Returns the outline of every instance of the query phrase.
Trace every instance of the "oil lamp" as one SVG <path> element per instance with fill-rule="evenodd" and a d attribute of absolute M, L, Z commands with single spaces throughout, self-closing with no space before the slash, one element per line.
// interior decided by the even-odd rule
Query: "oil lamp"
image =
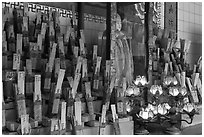
<path fill-rule="evenodd" d="M 148 118 L 154 115 L 153 114 L 153 113 L 146 110 L 144 106 L 145 106 L 145 94 L 146 90 L 148 87 L 148 83 L 145 77 L 146 76 L 137 76 L 135 80 L 133 82 L 131 86 L 127 88 L 126 93 L 126 97 L 128 98 L 128 102 L 126 102 L 126 108 L 128 113 L 133 116 L 135 128 L 134 129 L 135 134 L 146 134 L 150 133 L 144 128 L 144 125 L 146 124 L 142 123 L 148 121 Z M 137 127 L 138 126 L 140 127 Z"/>
<path fill-rule="evenodd" d="M 162 114 L 160 117 L 163 118 L 164 121 L 161 123 L 168 122 L 170 125 L 170 127 L 167 127 L 164 132 L 168 134 L 177 135 L 181 134 L 181 130 L 180 129 L 176 127 L 176 124 L 182 121 L 184 121 L 188 123 L 189 124 L 191 124 L 193 120 L 193 117 L 195 113 L 195 105 L 186 101 L 187 95 L 188 97 L 187 91 L 185 87 L 181 87 L 173 86 L 174 87 L 169 87 L 169 99 L 170 97 L 169 103 L 171 107 L 169 110 L 169 112 L 165 115 Z M 189 116 L 190 120 L 190 122 L 185 120 L 183 120 L 178 116 L 182 114 L 186 114 Z"/>
<path fill-rule="evenodd" d="M 150 109 L 143 107 L 141 108 L 140 108 L 139 112 L 134 115 L 136 116 L 135 119 L 136 124 L 135 127 L 135 131 L 134 131 L 136 135 L 148 135 L 149 133 L 150 132 L 146 129 L 147 123 L 148 123 L 154 118 L 154 114 Z"/>

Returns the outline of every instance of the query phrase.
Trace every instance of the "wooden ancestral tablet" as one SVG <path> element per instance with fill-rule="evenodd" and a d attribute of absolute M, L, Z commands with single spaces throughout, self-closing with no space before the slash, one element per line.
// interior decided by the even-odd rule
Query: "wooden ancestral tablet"
<path fill-rule="evenodd" d="M 51 121 L 50 131 L 50 135 L 59 135 L 60 134 L 59 131 L 59 119 L 55 118 L 52 118 Z"/>
<path fill-rule="evenodd" d="M 21 131 L 22 135 L 29 135 L 30 133 L 31 127 L 29 121 L 29 115 L 27 114 L 23 115 L 21 115 Z"/>
<path fill-rule="evenodd" d="M 84 92 L 85 90 L 85 82 L 88 82 L 88 78 L 87 65 L 87 59 L 85 58 L 83 58 L 82 69 L 82 78 L 81 91 Z"/>
<path fill-rule="evenodd" d="M 56 51 L 57 44 L 55 42 L 52 47 L 51 53 L 50 54 L 49 61 L 46 67 L 46 71 L 44 84 L 44 88 L 45 90 L 49 90 L 51 85 L 51 76 L 52 70 L 54 63 L 54 62 Z"/>
<path fill-rule="evenodd" d="M 32 73 L 32 60 L 30 59 L 26 59 L 26 75 L 27 73 L 26 78 L 26 94 L 32 94 L 34 91 L 34 79 Z"/>
<path fill-rule="evenodd" d="M 6 115 L 5 109 L 5 105 L 3 93 L 2 91 L 2 130 L 3 128 L 3 131 L 6 126 L 6 118 L 5 113 Z"/>
<path fill-rule="evenodd" d="M 65 134 L 66 130 L 66 102 L 62 101 L 61 106 L 61 113 L 60 126 L 60 134 Z"/>
<path fill-rule="evenodd" d="M 16 47 L 17 45 L 16 49 L 16 53 L 23 55 L 22 54 L 22 34 L 17 34 L 17 43 Z"/>
<path fill-rule="evenodd" d="M 54 68 L 54 74 L 56 75 L 54 75 L 57 80 L 60 68 L 60 58 L 55 58 L 55 59 L 54 63 L 55 61 L 54 66 L 55 70 Z"/>
<path fill-rule="evenodd" d="M 13 90 L 13 84 L 16 79 L 15 80 L 16 74 L 16 72 L 14 71 L 10 71 L 6 70 L 5 72 L 5 81 L 3 80 L 3 87 L 4 85 L 3 90 L 5 92 L 3 92 L 6 98 L 8 99 L 9 98 L 13 98 L 14 96 L 14 94 L 12 94 L 16 91 Z M 4 77 L 4 72 L 3 75 Z M 3 77 L 2 80 L 3 79 L 4 79 Z"/>
<path fill-rule="evenodd" d="M 97 63 L 95 68 L 94 77 L 93 85 L 93 89 L 97 92 L 99 88 L 99 78 L 100 72 L 101 60 L 102 58 L 101 57 L 97 57 Z"/>
<path fill-rule="evenodd" d="M 72 116 L 74 115 L 74 101 L 73 96 L 71 90 L 72 89 L 68 90 L 68 94 L 67 105 L 67 117 L 68 121 L 70 121 Z"/>
<path fill-rule="evenodd" d="M 8 51 L 6 37 L 6 31 L 3 31 L 2 34 L 2 69 L 8 69 Z"/>
<path fill-rule="evenodd" d="M 186 78 L 186 79 L 188 86 L 188 87 L 190 91 L 191 95 L 192 99 L 191 97 L 191 102 L 196 103 L 200 102 L 199 101 L 197 93 L 197 90 L 195 90 L 190 81 L 190 78 Z"/>
<path fill-rule="evenodd" d="M 78 73 L 75 75 L 73 86 L 72 91 L 73 98 L 75 98 L 76 94 L 77 94 L 77 90 L 80 79 L 81 75 L 82 74 Z"/>
<path fill-rule="evenodd" d="M 61 69 L 65 69 L 66 71 L 66 67 L 65 56 L 65 52 L 63 40 L 63 37 L 58 37 L 59 53 L 60 61 L 60 67 Z"/>
<path fill-rule="evenodd" d="M 20 54 L 18 54 L 14 53 L 13 56 L 13 70 L 20 70 L 20 66 L 21 58 Z"/>
<path fill-rule="evenodd" d="M 10 24 L 8 30 L 8 42 L 7 40 L 8 44 L 8 47 L 9 51 L 14 52 L 16 51 L 15 41 L 14 28 L 13 24 Z"/>
<path fill-rule="evenodd" d="M 85 85 L 85 87 L 86 91 L 85 89 L 86 95 L 87 104 L 88 108 L 88 111 L 90 115 L 94 115 L 93 103 L 93 99 L 91 95 L 91 83 L 90 82 L 86 82 Z"/>
<path fill-rule="evenodd" d="M 75 99 L 74 106 L 74 116 L 75 114 L 74 119 L 74 124 L 75 122 L 74 126 L 76 131 L 75 130 L 76 134 L 81 135 L 83 134 L 82 122 L 81 119 L 82 121 L 81 114 L 81 103 L 80 98 L 76 97 Z"/>
<path fill-rule="evenodd" d="M 105 131 L 106 121 L 106 114 L 107 108 L 106 107 L 108 106 L 104 105 L 103 104 L 102 111 L 102 115 L 100 119 L 99 131 L 99 135 L 105 135 Z"/>
<path fill-rule="evenodd" d="M 86 99 L 88 108 L 88 112 L 90 116 L 90 120 L 86 123 L 86 125 L 91 126 L 100 126 L 97 124 L 100 124 L 96 121 L 95 120 L 95 116 L 94 112 L 93 99 L 91 95 L 91 83 L 90 82 L 86 82 L 85 85 Z"/>
<path fill-rule="evenodd" d="M 116 135 L 120 135 L 121 133 L 119 125 L 118 117 L 116 113 L 115 105 L 111 105 L 111 108 L 113 120 L 113 125 L 115 132 Z"/>
<path fill-rule="evenodd" d="M 115 77 L 112 77 L 111 80 L 110 84 L 106 92 L 105 103 L 107 110 L 109 108 L 111 95 L 114 87 L 115 81 Z"/>
<path fill-rule="evenodd" d="M 42 122 L 42 104 L 41 89 L 41 75 L 35 75 L 35 85 L 34 100 L 34 119 L 37 121 Z"/>
<path fill-rule="evenodd" d="M 60 98 L 59 98 L 61 94 L 61 90 L 62 84 L 64 78 L 65 72 L 65 70 L 61 69 L 60 69 L 58 77 L 57 82 L 56 88 L 54 93 L 55 95 L 54 94 L 54 99 L 52 111 L 53 114 L 57 114 L 58 112 L 59 105 L 60 101 Z"/>
<path fill-rule="evenodd" d="M 121 116 L 125 116 L 126 114 L 126 108 L 125 99 L 124 101 L 126 88 L 127 84 L 126 86 L 127 82 L 126 84 L 126 79 L 124 76 L 123 80 L 123 84 L 122 82 L 123 86 L 122 87 L 118 87 L 116 88 L 117 90 L 117 100 L 116 98 L 117 102 L 117 106 L 116 104 L 117 108 L 117 111 L 120 117 Z"/>
<path fill-rule="evenodd" d="M 25 86 L 24 88 L 25 82 L 25 72 L 21 71 L 19 71 L 18 73 L 18 77 L 17 81 L 18 79 L 17 85 L 15 85 L 16 94 L 16 98 L 18 111 L 18 117 L 21 118 L 21 115 L 25 115 L 26 114 L 26 110 L 25 97 L 25 90 L 24 92 Z"/>

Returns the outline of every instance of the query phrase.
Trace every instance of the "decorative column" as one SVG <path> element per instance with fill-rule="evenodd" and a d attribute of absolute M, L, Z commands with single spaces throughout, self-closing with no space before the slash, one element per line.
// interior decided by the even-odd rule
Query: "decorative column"
<path fill-rule="evenodd" d="M 146 34 L 146 38 L 147 50 L 146 49 L 147 57 L 147 74 L 148 80 L 150 83 L 151 86 L 152 82 L 152 52 L 154 44 L 153 41 L 154 41 L 153 38 L 153 5 L 154 7 L 153 2 L 149 2 L 151 3 L 145 3 L 145 9 L 146 13 L 145 18 Z"/>
<path fill-rule="evenodd" d="M 115 2 L 112 2 L 111 5 L 111 22 L 110 26 L 111 24 L 110 37 L 110 52 L 111 68 L 111 74 L 110 72 L 111 78 L 114 74 L 115 76 L 116 71 L 115 66 L 114 68 L 115 64 L 115 48 L 116 42 L 115 44 L 115 39 L 116 35 L 115 37 L 116 23 L 117 11 L 117 7 Z"/>

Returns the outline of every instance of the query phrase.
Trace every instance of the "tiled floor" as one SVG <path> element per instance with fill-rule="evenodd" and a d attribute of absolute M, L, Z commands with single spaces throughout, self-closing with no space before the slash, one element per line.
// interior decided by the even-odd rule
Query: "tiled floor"
<path fill-rule="evenodd" d="M 203 123 L 192 126 L 186 128 L 182 130 L 182 135 L 202 135 L 202 124 Z"/>

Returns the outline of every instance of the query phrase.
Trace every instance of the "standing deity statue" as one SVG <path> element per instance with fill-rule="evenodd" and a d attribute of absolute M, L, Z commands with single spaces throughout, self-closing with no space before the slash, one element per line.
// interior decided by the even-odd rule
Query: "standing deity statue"
<path fill-rule="evenodd" d="M 125 77 L 128 84 L 128 85 L 132 83 L 133 77 L 133 61 L 132 52 L 131 50 L 125 34 L 122 30 L 121 32 L 122 27 L 122 23 L 121 18 L 117 13 L 116 19 L 115 30 L 113 29 L 112 32 L 112 37 L 115 37 L 113 38 L 112 38 L 114 45 L 111 44 L 112 48 L 110 49 L 115 50 L 110 54 L 114 54 L 114 65 L 113 67 L 115 68 L 116 82 L 119 87 L 122 83 L 123 78 Z"/>

